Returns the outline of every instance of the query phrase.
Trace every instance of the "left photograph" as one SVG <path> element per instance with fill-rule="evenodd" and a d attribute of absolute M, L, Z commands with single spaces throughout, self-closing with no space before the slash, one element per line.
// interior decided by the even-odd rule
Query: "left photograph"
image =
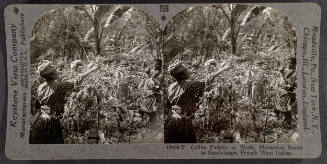
<path fill-rule="evenodd" d="M 86 5 L 55 9 L 40 18 L 35 24 L 30 38 L 31 90 L 31 127 L 29 139 L 30 144 L 105 144 L 128 143 L 163 143 L 164 138 L 163 111 L 163 93 L 162 89 L 163 81 L 162 69 L 163 65 L 162 56 L 162 33 L 158 24 L 152 16 L 136 8 L 119 5 Z"/>

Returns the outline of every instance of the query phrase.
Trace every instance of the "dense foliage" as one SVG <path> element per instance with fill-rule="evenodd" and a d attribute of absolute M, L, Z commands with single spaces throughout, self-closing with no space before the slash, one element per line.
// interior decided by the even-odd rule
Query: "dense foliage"
<path fill-rule="evenodd" d="M 287 17 L 282 13 L 276 10 L 259 6 L 251 6 L 234 4 L 228 5 L 197 7 L 190 8 L 174 16 L 163 32 L 153 17 L 135 8 L 113 5 L 89 5 L 53 10 L 39 19 L 35 24 L 31 40 L 32 114 L 35 115 L 37 88 L 44 80 L 37 75 L 37 64 L 44 59 L 52 61 L 57 67 L 61 74 L 63 80 L 73 80 L 76 74 L 84 72 L 94 64 L 100 64 L 101 68 L 85 80 L 81 86 L 67 96 L 64 116 L 61 121 L 64 128 L 65 143 L 100 143 L 163 142 L 163 115 L 156 129 L 148 128 L 149 115 L 140 110 L 144 107 L 145 95 L 142 87 L 144 80 L 149 77 L 145 72 L 154 58 L 161 58 L 164 62 L 165 81 L 162 86 L 166 88 L 173 80 L 166 70 L 168 65 L 178 60 L 182 60 L 190 70 L 193 80 L 204 80 L 205 75 L 212 73 L 215 69 L 208 69 L 204 63 L 210 59 L 231 64 L 233 68 L 221 74 L 207 90 L 199 105 L 199 109 L 194 120 L 194 124 L 199 142 L 256 142 L 289 142 L 293 133 L 298 131 L 296 114 L 291 130 L 282 127 L 282 118 L 278 118 L 275 112 L 281 91 L 276 81 L 281 78 L 278 68 L 284 65 L 286 58 L 295 56 L 296 42 L 295 30 Z M 259 99 L 246 93 L 246 71 L 253 71 L 253 83 L 262 84 L 262 91 Z M 84 66 L 76 71 L 72 71 L 70 65 L 73 60 L 82 60 Z"/>
<path fill-rule="evenodd" d="M 257 6 L 227 5 L 222 6 L 204 7 L 199 7 L 191 8 L 175 16 L 171 22 L 167 27 L 167 32 L 171 38 L 165 42 L 169 44 L 172 40 L 179 43 L 172 46 L 169 50 L 177 53 L 166 53 L 168 64 L 178 61 L 184 61 L 189 69 L 194 80 L 205 80 L 206 75 L 213 73 L 216 69 L 209 69 L 205 64 L 206 61 L 214 59 L 219 63 L 228 62 L 234 67 L 221 75 L 208 87 L 205 95 L 202 101 L 199 105 L 200 109 L 194 121 L 199 142 L 290 142 L 292 134 L 297 132 L 297 117 L 295 113 L 291 129 L 285 129 L 282 123 L 283 121 L 282 114 L 277 115 L 276 110 L 280 107 L 278 106 L 279 98 L 282 93 L 282 88 L 278 83 L 282 77 L 279 71 L 280 67 L 284 66 L 288 57 L 295 57 L 296 39 L 295 30 L 288 18 L 282 13 L 274 9 Z M 235 31 L 237 34 L 236 40 L 232 43 L 231 24 L 231 16 L 240 21 L 234 21 Z M 247 72 L 252 72 L 252 83 L 251 94 L 247 93 L 248 88 L 247 84 L 249 79 Z M 232 46 L 236 47 L 235 52 L 233 52 Z M 237 12 L 237 16 L 232 13 Z M 175 45 L 183 45 L 180 47 Z"/>

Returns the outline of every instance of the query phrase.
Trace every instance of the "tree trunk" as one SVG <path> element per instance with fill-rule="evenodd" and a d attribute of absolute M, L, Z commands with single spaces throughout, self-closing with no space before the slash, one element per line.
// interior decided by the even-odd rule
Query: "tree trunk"
<path fill-rule="evenodd" d="M 236 44 L 235 29 L 235 22 L 233 14 L 231 14 L 231 42 L 232 54 L 236 55 L 236 48 L 237 48 Z"/>
<path fill-rule="evenodd" d="M 95 37 L 94 35 L 95 41 L 95 46 L 96 52 L 96 56 L 99 56 L 100 54 L 101 49 L 100 46 L 100 39 L 102 38 L 99 38 L 99 27 L 98 20 L 96 19 L 94 19 L 94 33 Z"/>
<path fill-rule="evenodd" d="M 232 48 L 231 46 L 232 50 L 232 54 L 236 55 L 236 42 L 234 37 L 232 37 L 231 40 L 231 44 Z"/>

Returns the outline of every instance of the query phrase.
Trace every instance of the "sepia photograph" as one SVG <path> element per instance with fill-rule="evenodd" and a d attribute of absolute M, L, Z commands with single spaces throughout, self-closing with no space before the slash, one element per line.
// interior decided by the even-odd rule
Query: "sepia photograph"
<path fill-rule="evenodd" d="M 100 144 L 123 143 L 299 143 L 296 91 L 297 87 L 296 76 L 296 32 L 291 22 L 285 14 L 273 8 L 255 5 L 235 4 L 219 4 L 210 6 L 191 7 L 180 12 L 171 19 L 165 29 L 161 31 L 160 26 L 152 16 L 136 8 L 118 5 L 87 5 L 56 9 L 41 17 L 35 24 L 30 41 L 32 85 L 31 121 L 30 144 Z"/>
<path fill-rule="evenodd" d="M 123 143 L 152 143 L 163 142 L 163 108 L 161 87 L 160 83 L 163 81 L 161 56 L 162 52 L 162 35 L 158 24 L 151 15 L 132 7 L 117 5 L 86 5 L 56 9 L 41 17 L 35 24 L 30 38 L 31 54 L 31 95 L 31 121 L 30 144 L 100 144 Z"/>
<path fill-rule="evenodd" d="M 291 22 L 285 14 L 273 8 L 255 5 L 235 4 L 220 4 L 211 6 L 191 7 L 175 15 L 167 25 L 164 45 L 165 55 L 165 63 L 168 70 L 165 75 L 165 81 L 167 85 L 167 104 L 165 110 L 165 143 L 295 143 L 299 143 L 298 120 L 296 94 L 297 87 L 296 76 L 296 31 Z"/>

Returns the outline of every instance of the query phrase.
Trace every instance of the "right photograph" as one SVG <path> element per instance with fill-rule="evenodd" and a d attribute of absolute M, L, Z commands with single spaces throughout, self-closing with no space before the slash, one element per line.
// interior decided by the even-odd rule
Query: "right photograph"
<path fill-rule="evenodd" d="M 179 13 L 171 19 L 166 27 L 164 36 L 164 72 L 165 82 L 164 86 L 166 94 L 165 111 L 164 137 L 165 143 L 298 143 L 300 139 L 298 123 L 298 116 L 296 96 L 297 85 L 296 76 L 296 46 L 297 42 L 296 31 L 288 17 L 283 12 L 269 7 L 253 5 L 233 4 L 222 4 L 209 6 L 191 7 Z"/>

